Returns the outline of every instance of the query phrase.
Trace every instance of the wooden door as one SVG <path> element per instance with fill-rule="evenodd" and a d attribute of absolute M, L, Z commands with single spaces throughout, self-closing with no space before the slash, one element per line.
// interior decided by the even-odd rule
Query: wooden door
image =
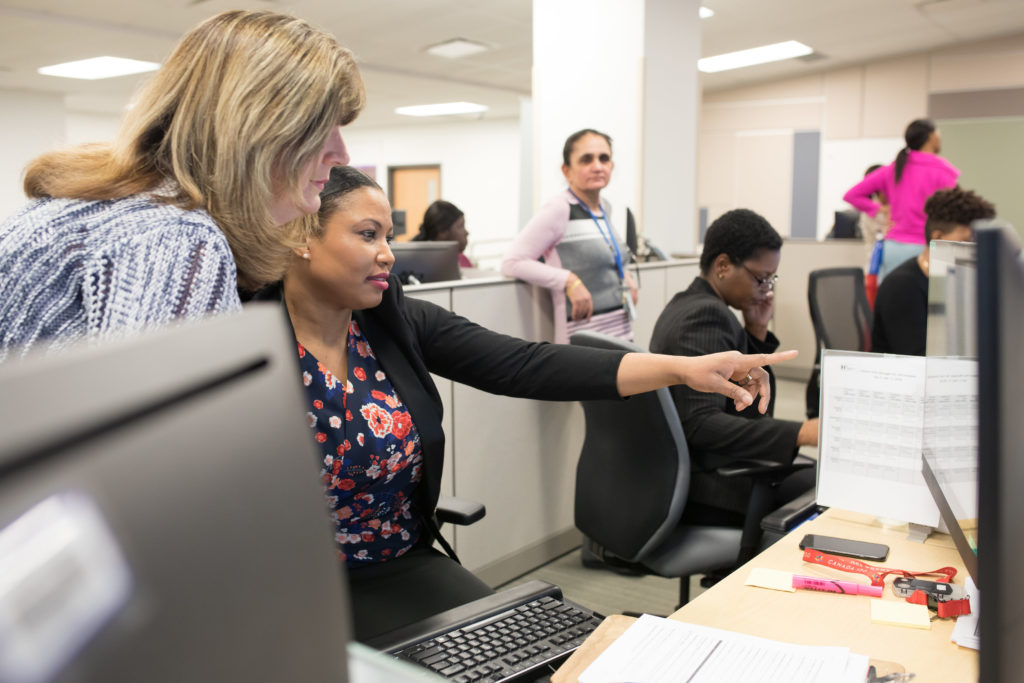
<path fill-rule="evenodd" d="M 440 198 L 440 165 L 427 166 L 389 167 L 388 175 L 389 200 L 394 210 L 404 210 L 406 214 L 406 232 L 402 235 L 396 235 L 396 240 L 401 242 L 410 240 L 417 234 L 426 209 L 431 203 Z"/>

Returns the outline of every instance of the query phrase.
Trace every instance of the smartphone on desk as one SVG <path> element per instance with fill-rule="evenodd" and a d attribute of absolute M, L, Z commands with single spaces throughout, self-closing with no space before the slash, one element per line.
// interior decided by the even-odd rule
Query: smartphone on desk
<path fill-rule="evenodd" d="M 816 534 L 806 534 L 799 544 L 801 550 L 809 548 L 830 554 L 875 561 L 882 561 L 886 559 L 889 549 L 888 545 L 860 541 Z"/>

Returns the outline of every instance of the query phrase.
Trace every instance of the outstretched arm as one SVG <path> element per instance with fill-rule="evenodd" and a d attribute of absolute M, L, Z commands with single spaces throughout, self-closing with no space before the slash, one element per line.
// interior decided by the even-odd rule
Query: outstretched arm
<path fill-rule="evenodd" d="M 700 356 L 681 356 L 640 353 L 630 353 L 623 357 L 617 376 L 617 387 L 620 395 L 627 396 L 677 384 L 684 384 L 698 391 L 719 393 L 733 400 L 738 411 L 752 404 L 756 396 L 760 395 L 758 409 L 762 414 L 767 410 L 770 398 L 770 387 L 768 373 L 761 367 L 796 357 L 796 350 L 766 354 L 741 354 L 735 350 Z"/>

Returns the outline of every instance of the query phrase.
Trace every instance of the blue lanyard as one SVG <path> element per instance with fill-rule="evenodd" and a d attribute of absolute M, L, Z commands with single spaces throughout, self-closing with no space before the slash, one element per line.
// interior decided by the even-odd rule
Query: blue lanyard
<path fill-rule="evenodd" d="M 621 280 L 624 280 L 624 271 L 621 253 L 616 239 L 612 231 L 603 207 L 601 207 L 601 217 L 605 222 L 608 235 L 605 234 L 605 230 L 598 219 L 587 204 L 570 189 L 567 191 L 576 199 L 581 207 L 587 212 L 597 227 L 600 234 L 613 253 L 616 267 Z"/>

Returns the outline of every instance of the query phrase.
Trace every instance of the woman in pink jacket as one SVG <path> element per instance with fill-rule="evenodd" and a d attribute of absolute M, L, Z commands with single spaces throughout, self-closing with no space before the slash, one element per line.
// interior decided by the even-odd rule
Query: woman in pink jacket
<path fill-rule="evenodd" d="M 873 218 L 885 208 L 871 196 L 881 191 L 889 200 L 889 227 L 884 240 L 882 263 L 878 276 L 879 284 L 888 272 L 907 259 L 917 256 L 926 245 L 924 203 L 935 191 L 955 187 L 960 171 L 938 155 L 941 149 L 941 138 L 935 124 L 927 119 L 918 119 L 909 124 L 904 135 L 906 146 L 901 149 L 893 163 L 875 170 L 845 193 L 844 200 Z"/>

